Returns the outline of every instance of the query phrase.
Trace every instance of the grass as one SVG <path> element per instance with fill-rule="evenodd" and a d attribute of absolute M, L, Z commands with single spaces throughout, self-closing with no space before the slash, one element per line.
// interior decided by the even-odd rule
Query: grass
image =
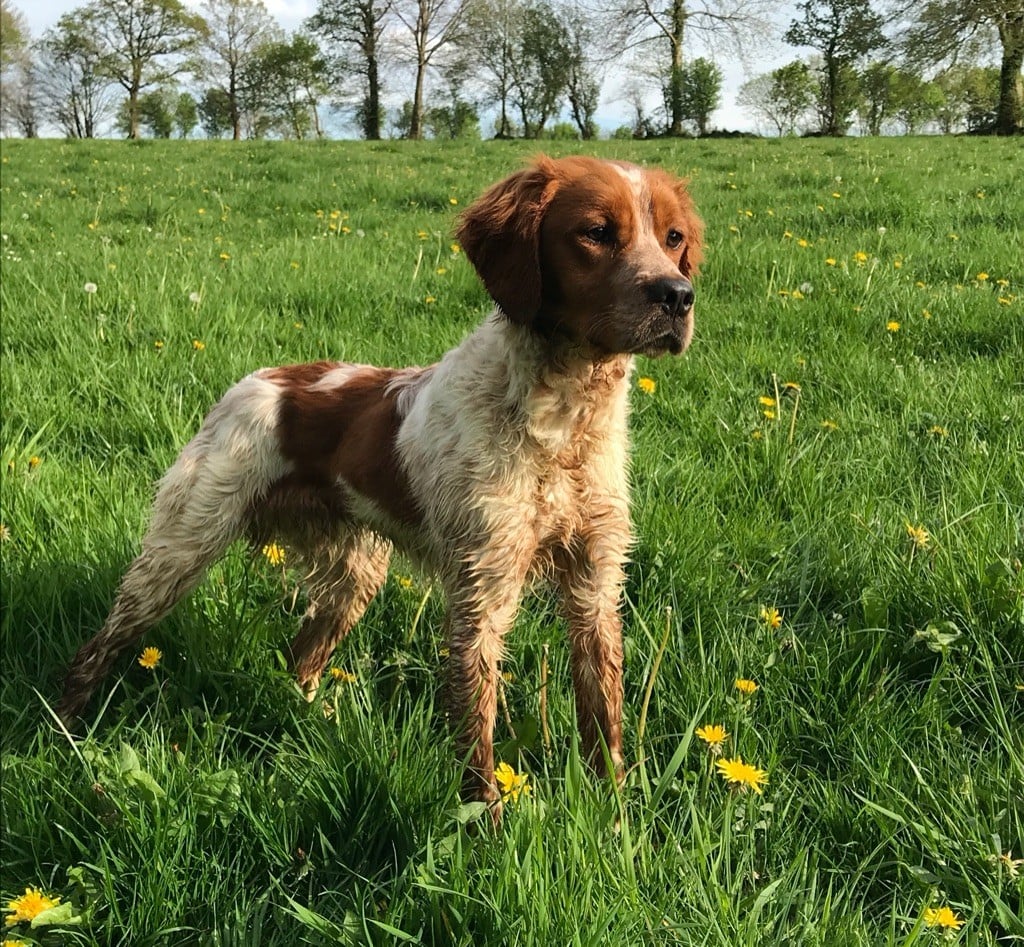
<path fill-rule="evenodd" d="M 450 235 L 456 212 L 530 153 L 523 145 L 3 142 L 2 149 L 2 694 L 2 894 L 5 904 L 31 886 L 62 897 L 56 924 L 14 926 L 9 935 L 31 943 L 86 945 L 521 944 L 845 945 L 1024 942 L 1024 871 L 1012 872 L 1024 849 L 1024 151 L 1010 140 L 932 139 L 599 143 L 592 152 L 662 165 L 688 175 L 708 230 L 708 260 L 698 284 L 698 334 L 688 356 L 640 364 L 654 391 L 634 392 L 634 512 L 638 536 L 625 603 L 627 743 L 634 764 L 621 797 L 580 765 L 564 636 L 547 593 L 530 599 L 509 642 L 506 694 L 515 735 L 502 724 L 500 756 L 531 779 L 497 836 L 472 831 L 479 813 L 458 803 L 458 772 L 439 709 L 440 597 L 400 566 L 333 662 L 344 674 L 310 707 L 293 693 L 280 653 L 303 607 L 288 569 L 235 552 L 145 642 L 164 653 L 152 672 L 127 658 L 107 685 L 86 738 L 69 740 L 48 713 L 71 655 L 99 627 L 144 528 L 153 483 L 231 382 L 262 365 L 333 357 L 396 364 L 432 361 L 481 319 L 488 302 Z M 768 773 L 763 794 L 729 790 L 694 730 L 711 722 L 727 727 L 725 750 Z M 925 909 L 948 905 L 965 924 L 946 933 L 925 923 Z M 546 661 L 549 745 L 540 738 L 540 677 Z M 758 682 L 749 698 L 733 687 L 737 677 Z"/>

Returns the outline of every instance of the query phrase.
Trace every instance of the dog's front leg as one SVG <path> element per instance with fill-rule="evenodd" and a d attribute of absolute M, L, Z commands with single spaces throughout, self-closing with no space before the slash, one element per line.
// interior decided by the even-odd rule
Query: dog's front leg
<path fill-rule="evenodd" d="M 507 589 L 501 597 L 504 601 L 497 603 L 477 599 L 452 601 L 448 618 L 449 667 L 448 672 L 448 716 L 455 733 L 457 753 L 465 763 L 462 790 L 463 799 L 488 802 L 495 824 L 501 817 L 501 796 L 494 779 L 494 730 L 497 708 L 497 691 L 504 637 L 514 618 L 520 590 L 516 587 Z"/>
<path fill-rule="evenodd" d="M 615 778 L 621 781 L 623 773 L 622 730 L 623 660 L 620 603 L 624 581 L 624 564 L 629 541 L 628 522 L 624 521 L 619 529 L 606 529 L 578 539 L 556 561 L 563 597 L 571 650 L 571 664 L 581 749 L 589 763 L 602 775 L 608 774 L 605 752 Z"/>

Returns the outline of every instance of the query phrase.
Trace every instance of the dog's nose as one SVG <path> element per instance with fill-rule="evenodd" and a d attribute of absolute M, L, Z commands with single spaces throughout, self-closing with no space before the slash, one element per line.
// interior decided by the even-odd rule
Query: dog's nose
<path fill-rule="evenodd" d="M 695 295 L 693 288 L 688 280 L 680 278 L 663 278 L 653 281 L 648 287 L 648 297 L 650 302 L 660 304 L 669 316 L 685 316 L 692 308 L 694 303 Z"/>

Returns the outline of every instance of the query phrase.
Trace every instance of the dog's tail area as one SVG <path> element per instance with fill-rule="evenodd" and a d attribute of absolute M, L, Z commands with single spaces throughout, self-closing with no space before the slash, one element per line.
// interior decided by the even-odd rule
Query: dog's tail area
<path fill-rule="evenodd" d="M 141 551 L 122 579 L 113 608 L 99 633 L 78 651 L 69 669 L 57 713 L 67 723 L 81 714 L 95 689 L 113 667 L 117 656 L 164 616 L 199 583 L 209 566 L 224 553 L 229 544 L 243 535 L 255 505 L 273 482 L 287 471 L 278 448 L 276 430 L 280 391 L 272 382 L 253 375 L 234 386 L 212 410 L 197 433 L 159 483 L 150 523 Z"/>

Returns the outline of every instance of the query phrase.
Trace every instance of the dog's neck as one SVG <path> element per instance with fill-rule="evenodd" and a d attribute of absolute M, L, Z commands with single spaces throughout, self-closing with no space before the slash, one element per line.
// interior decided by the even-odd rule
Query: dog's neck
<path fill-rule="evenodd" d="M 558 344 L 526 327 L 513 323 L 497 312 L 483 327 L 503 349 L 509 372 L 508 382 L 511 401 L 522 408 L 527 432 L 539 445 L 553 452 L 561 452 L 585 430 L 588 441 L 600 440 L 602 435 L 620 434 L 624 439 L 628 404 L 629 381 L 633 368 L 633 357 L 628 355 L 600 356 L 568 340 Z"/>

